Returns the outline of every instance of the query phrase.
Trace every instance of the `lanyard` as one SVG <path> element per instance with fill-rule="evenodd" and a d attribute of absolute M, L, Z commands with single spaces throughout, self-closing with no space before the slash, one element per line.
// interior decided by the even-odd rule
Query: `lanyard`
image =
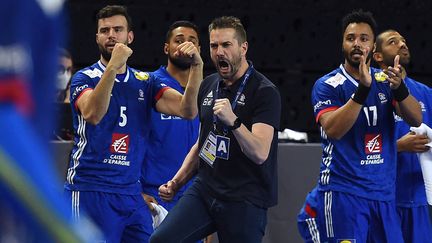
<path fill-rule="evenodd" d="M 236 108 L 237 102 L 245 87 L 248 80 L 254 69 L 253 65 L 250 62 L 250 65 L 243 79 L 240 84 L 235 97 L 231 104 L 233 112 L 234 112 L 235 108 Z M 214 100 L 218 99 L 219 95 L 219 87 L 221 82 L 223 82 L 223 80 L 221 80 L 217 83 L 216 90 L 214 97 Z M 216 126 L 218 118 L 213 113 L 213 123 L 214 131 L 216 131 Z M 224 123 L 223 126 L 223 130 L 225 136 L 228 132 L 227 126 Z"/>

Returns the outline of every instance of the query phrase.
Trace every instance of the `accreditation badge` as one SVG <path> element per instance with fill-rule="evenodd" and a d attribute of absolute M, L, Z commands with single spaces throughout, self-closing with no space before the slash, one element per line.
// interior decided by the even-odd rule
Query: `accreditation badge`
<path fill-rule="evenodd" d="M 228 160 L 229 158 L 230 139 L 231 138 L 227 137 L 218 135 L 216 137 L 216 157 L 221 159 Z"/>
<path fill-rule="evenodd" d="M 200 151 L 199 156 L 201 158 L 212 167 L 213 167 L 213 164 L 216 158 L 216 144 L 217 140 L 215 134 L 212 132 L 210 132 L 205 141 Z"/>

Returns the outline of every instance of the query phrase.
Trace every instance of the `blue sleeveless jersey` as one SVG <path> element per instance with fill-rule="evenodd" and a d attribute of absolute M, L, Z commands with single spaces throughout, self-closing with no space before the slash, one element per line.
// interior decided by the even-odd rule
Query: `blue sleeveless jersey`
<path fill-rule="evenodd" d="M 142 170 L 142 180 L 143 192 L 154 196 L 158 196 L 158 187 L 172 178 L 181 166 L 190 149 L 197 141 L 199 128 L 199 121 L 198 117 L 192 120 L 186 120 L 179 117 L 162 114 L 152 109 L 151 115 L 150 136 L 147 153 Z M 178 91 L 183 94 L 184 90 L 180 83 L 176 80 L 167 72 L 166 67 L 160 67 L 158 70 L 152 73 L 155 77 L 165 84 Z M 176 198 L 182 195 L 184 187 L 176 194 Z"/>
<path fill-rule="evenodd" d="M 339 140 L 328 138 L 321 126 L 322 150 L 323 148 L 322 160 L 320 169 L 319 190 L 330 190 L 348 193 L 374 200 L 393 200 L 395 196 L 396 154 L 396 141 L 394 129 L 393 104 L 393 96 L 387 80 L 377 82 L 376 78 L 380 79 L 381 69 L 370 68 L 372 79 L 371 89 L 366 101 L 362 108 L 356 121 L 350 130 Z M 312 90 L 312 101 L 315 116 L 318 123 L 320 115 L 327 111 L 334 110 L 344 105 L 356 91 L 359 82 L 349 75 L 341 64 L 337 69 L 317 80 Z"/>
<path fill-rule="evenodd" d="M 126 73 L 122 75 L 117 75 L 112 91 L 109 107 L 107 112 L 98 125 L 92 125 L 86 122 L 76 107 L 76 102 L 82 93 L 89 89 L 94 89 L 99 81 L 105 69 L 100 61 L 91 66 L 81 70 L 74 75 L 71 85 L 71 101 L 73 116 L 73 122 L 75 134 L 74 143 L 65 188 L 69 190 L 84 191 L 97 191 L 130 195 L 135 195 L 141 192 L 140 178 L 142 162 L 146 153 L 149 134 L 150 111 L 154 108 L 156 102 L 168 87 L 157 79 L 152 78 L 150 74 L 127 67 Z"/>
<path fill-rule="evenodd" d="M 423 205 L 427 205 L 424 182 L 418 158 L 416 153 L 406 152 L 399 152 L 397 158 L 398 164 L 397 168 L 396 187 L 396 202 L 398 206 L 407 207 L 417 207 Z M 431 110 L 432 112 L 432 89 L 408 77 L 405 77 L 404 81 L 410 92 L 419 102 L 421 106 L 423 118 L 423 123 L 427 124 L 430 127 L 432 127 Z M 399 117 L 395 115 L 396 125 L 396 133 L 398 139 L 408 133 L 410 126 Z"/>

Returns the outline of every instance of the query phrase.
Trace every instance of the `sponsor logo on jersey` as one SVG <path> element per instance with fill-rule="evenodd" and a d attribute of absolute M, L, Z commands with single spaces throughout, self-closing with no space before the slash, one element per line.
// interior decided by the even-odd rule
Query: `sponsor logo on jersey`
<path fill-rule="evenodd" d="M 130 161 L 127 160 L 127 155 L 117 155 L 111 154 L 109 158 L 105 158 L 103 161 L 103 163 L 119 165 L 126 166 L 130 166 Z"/>
<path fill-rule="evenodd" d="M 111 153 L 119 153 L 126 154 L 128 153 L 129 141 L 129 135 L 127 134 L 121 134 L 116 133 L 112 134 L 112 143 L 110 149 Z"/>
<path fill-rule="evenodd" d="M 382 141 L 381 134 L 366 134 L 365 137 L 365 153 L 368 154 L 377 153 L 381 153 L 382 145 Z"/>
<path fill-rule="evenodd" d="M 161 113 L 161 120 L 180 120 L 183 118 L 176 116 L 172 115 L 168 115 Z"/>
<path fill-rule="evenodd" d="M 383 104 L 387 103 L 388 100 L 387 99 L 384 93 L 378 93 L 378 96 L 380 100 L 381 104 Z"/>
<path fill-rule="evenodd" d="M 75 99 L 78 94 L 83 90 L 89 87 L 88 84 L 87 84 L 80 86 L 75 88 L 75 89 L 72 95 L 72 99 Z"/>
<path fill-rule="evenodd" d="M 213 99 L 213 93 L 211 90 L 207 95 L 202 104 L 204 106 L 208 106 L 212 105 Z"/>
<path fill-rule="evenodd" d="M 389 75 L 385 74 L 382 70 L 381 72 L 375 73 L 374 76 L 377 82 L 385 82 L 387 80 L 388 76 Z"/>
<path fill-rule="evenodd" d="M 328 100 L 324 101 L 317 101 L 319 102 L 315 104 L 314 107 L 314 112 L 315 112 L 323 105 L 329 105 L 333 104 L 331 102 L 331 100 Z"/>
<path fill-rule="evenodd" d="M 90 69 L 83 71 L 82 73 L 93 79 L 94 78 L 99 77 L 100 79 L 103 73 L 98 69 L 96 68 L 92 70 Z"/>
<path fill-rule="evenodd" d="M 135 71 L 133 72 L 135 77 L 135 78 L 141 81 L 145 81 L 149 79 L 150 76 L 149 73 L 145 72 L 139 72 Z"/>
<path fill-rule="evenodd" d="M 338 72 L 335 76 L 331 77 L 326 80 L 325 79 L 325 84 L 326 83 L 334 87 L 335 88 L 339 85 L 343 84 L 344 82 L 347 78 L 341 74 L 339 73 Z"/>
<path fill-rule="evenodd" d="M 242 93 L 239 98 L 237 102 L 237 104 L 241 105 L 242 106 L 246 105 L 245 104 L 245 95 Z"/>
<path fill-rule="evenodd" d="M 360 163 L 362 165 L 369 165 L 380 164 L 384 163 L 384 158 L 381 157 L 382 147 L 382 138 L 381 134 L 366 134 L 365 137 L 365 147 L 366 159 L 361 160 Z"/>

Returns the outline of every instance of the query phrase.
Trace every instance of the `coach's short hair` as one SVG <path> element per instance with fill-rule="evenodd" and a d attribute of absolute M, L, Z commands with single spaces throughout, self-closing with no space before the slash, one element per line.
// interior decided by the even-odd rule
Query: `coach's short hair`
<path fill-rule="evenodd" d="M 208 28 L 209 34 L 212 30 L 226 28 L 230 28 L 234 29 L 236 33 L 236 37 L 239 43 L 243 43 L 247 41 L 247 36 L 244 27 L 239 18 L 232 16 L 224 16 L 216 18 L 210 23 L 210 24 Z"/>

